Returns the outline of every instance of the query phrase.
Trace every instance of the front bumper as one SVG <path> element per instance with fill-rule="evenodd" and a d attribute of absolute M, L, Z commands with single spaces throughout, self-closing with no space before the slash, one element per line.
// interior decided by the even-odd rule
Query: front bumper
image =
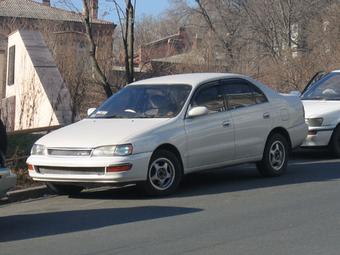
<path fill-rule="evenodd" d="M 307 136 L 305 140 L 302 144 L 301 147 L 313 147 L 324 146 L 328 146 L 329 143 L 335 127 L 330 127 L 326 126 L 328 127 L 309 127 L 308 135 Z"/>
<path fill-rule="evenodd" d="M 1 197 L 5 196 L 7 192 L 15 187 L 16 183 L 16 175 L 12 173 L 9 169 L 5 168 L 0 168 L 0 197 Z"/>
<path fill-rule="evenodd" d="M 62 156 L 64 157 L 56 156 L 30 156 L 27 161 L 27 164 L 33 165 L 33 170 L 29 170 L 29 175 L 36 181 L 49 182 L 72 183 L 98 183 L 109 184 L 134 182 L 146 180 L 149 162 L 152 152 L 147 153 L 143 153 L 122 157 L 78 157 Z M 123 165 L 126 164 L 131 164 L 132 166 L 130 170 L 121 172 L 107 172 L 107 167 L 114 166 Z M 104 173 L 88 173 L 80 171 L 76 173 L 71 170 L 75 168 L 105 168 Z M 49 167 L 52 171 L 45 173 L 38 172 L 39 167 Z M 53 172 L 53 168 L 57 169 L 59 168 L 70 169 L 70 171 L 63 171 L 63 173 L 56 170 L 54 174 Z"/>

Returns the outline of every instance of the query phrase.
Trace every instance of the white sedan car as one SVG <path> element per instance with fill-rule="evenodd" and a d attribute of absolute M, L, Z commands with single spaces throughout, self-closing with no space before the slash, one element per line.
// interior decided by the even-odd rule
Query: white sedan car
<path fill-rule="evenodd" d="M 95 184 L 108 185 L 123 185 L 133 183 L 141 184 L 149 194 L 164 195 L 172 193 L 178 186 L 184 174 L 202 170 L 249 162 L 255 162 L 261 174 L 265 176 L 279 176 L 285 172 L 290 149 L 299 146 L 307 136 L 307 127 L 305 123 L 303 105 L 298 97 L 278 94 L 261 83 L 243 75 L 202 73 L 167 76 L 139 81 L 130 84 L 111 97 L 85 119 L 46 135 L 36 142 L 27 161 L 30 175 L 36 181 L 47 182 L 48 186 L 58 193 L 67 194 L 81 191 L 85 187 Z"/>
<path fill-rule="evenodd" d="M 334 71 L 327 74 L 323 74 L 321 78 L 314 82 L 310 82 L 309 86 L 307 86 L 301 96 L 302 101 L 304 105 L 306 114 L 306 122 L 309 127 L 308 135 L 302 146 L 303 147 L 315 148 L 328 146 L 333 152 L 336 157 L 340 157 L 340 82 L 340 70 Z"/>

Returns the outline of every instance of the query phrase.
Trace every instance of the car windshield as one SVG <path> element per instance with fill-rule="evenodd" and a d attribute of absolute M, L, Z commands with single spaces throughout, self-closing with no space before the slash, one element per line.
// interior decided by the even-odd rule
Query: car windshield
<path fill-rule="evenodd" d="M 191 86 L 187 85 L 176 85 L 132 85 L 125 87 L 105 101 L 94 113 L 90 115 L 90 118 L 171 118 L 176 116 L 181 110 L 191 90 Z"/>
<path fill-rule="evenodd" d="M 340 100 L 340 73 L 330 73 L 321 79 L 310 86 L 304 93 L 301 98 L 303 100 Z"/>

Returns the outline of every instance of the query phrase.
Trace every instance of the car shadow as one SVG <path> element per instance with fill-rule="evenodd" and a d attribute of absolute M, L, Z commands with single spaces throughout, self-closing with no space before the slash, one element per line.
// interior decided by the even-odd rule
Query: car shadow
<path fill-rule="evenodd" d="M 179 207 L 157 206 L 146 206 L 144 207 L 120 208 L 113 208 L 89 210 L 66 211 L 19 215 L 0 217 L 0 242 L 4 242 L 11 241 L 28 239 L 45 236 L 61 234 L 94 229 L 121 224 L 149 220 L 186 214 L 202 211 L 203 209 Z"/>
<path fill-rule="evenodd" d="M 287 172 L 283 176 L 271 178 L 263 178 L 257 171 L 255 165 L 249 164 L 249 165 L 229 167 L 228 168 L 191 174 L 187 176 L 181 187 L 181 192 L 177 195 L 181 197 L 213 194 L 234 192 L 246 190 L 254 190 L 262 188 L 313 182 L 319 182 L 330 181 L 340 179 L 340 161 L 334 158 L 326 151 L 321 151 L 311 150 L 313 151 L 298 150 L 291 155 L 291 160 L 288 166 Z"/>
<path fill-rule="evenodd" d="M 148 199 L 170 199 L 176 197 L 186 197 L 213 194 L 225 193 L 246 190 L 254 190 L 260 188 L 312 182 L 320 182 L 340 179 L 340 161 L 333 158 L 327 150 L 299 150 L 291 154 L 291 160 L 289 164 L 287 172 L 283 176 L 272 178 L 265 178 L 259 175 L 254 164 L 250 164 L 238 166 L 233 166 L 220 169 L 199 172 L 187 175 L 183 181 L 181 186 L 177 192 L 173 195 L 165 197 L 147 197 L 142 191 L 136 187 L 132 187 L 117 189 L 110 189 L 98 191 L 86 191 L 71 198 L 80 199 L 114 199 L 119 200 Z"/>

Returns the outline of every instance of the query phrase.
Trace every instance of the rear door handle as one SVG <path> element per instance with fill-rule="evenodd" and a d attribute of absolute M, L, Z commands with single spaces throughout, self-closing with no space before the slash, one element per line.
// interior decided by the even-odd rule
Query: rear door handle
<path fill-rule="evenodd" d="M 230 121 L 223 121 L 222 124 L 223 127 L 229 127 L 231 123 Z"/>
<path fill-rule="evenodd" d="M 270 114 L 267 112 L 263 114 L 263 118 L 265 119 L 269 119 L 270 118 Z"/>

